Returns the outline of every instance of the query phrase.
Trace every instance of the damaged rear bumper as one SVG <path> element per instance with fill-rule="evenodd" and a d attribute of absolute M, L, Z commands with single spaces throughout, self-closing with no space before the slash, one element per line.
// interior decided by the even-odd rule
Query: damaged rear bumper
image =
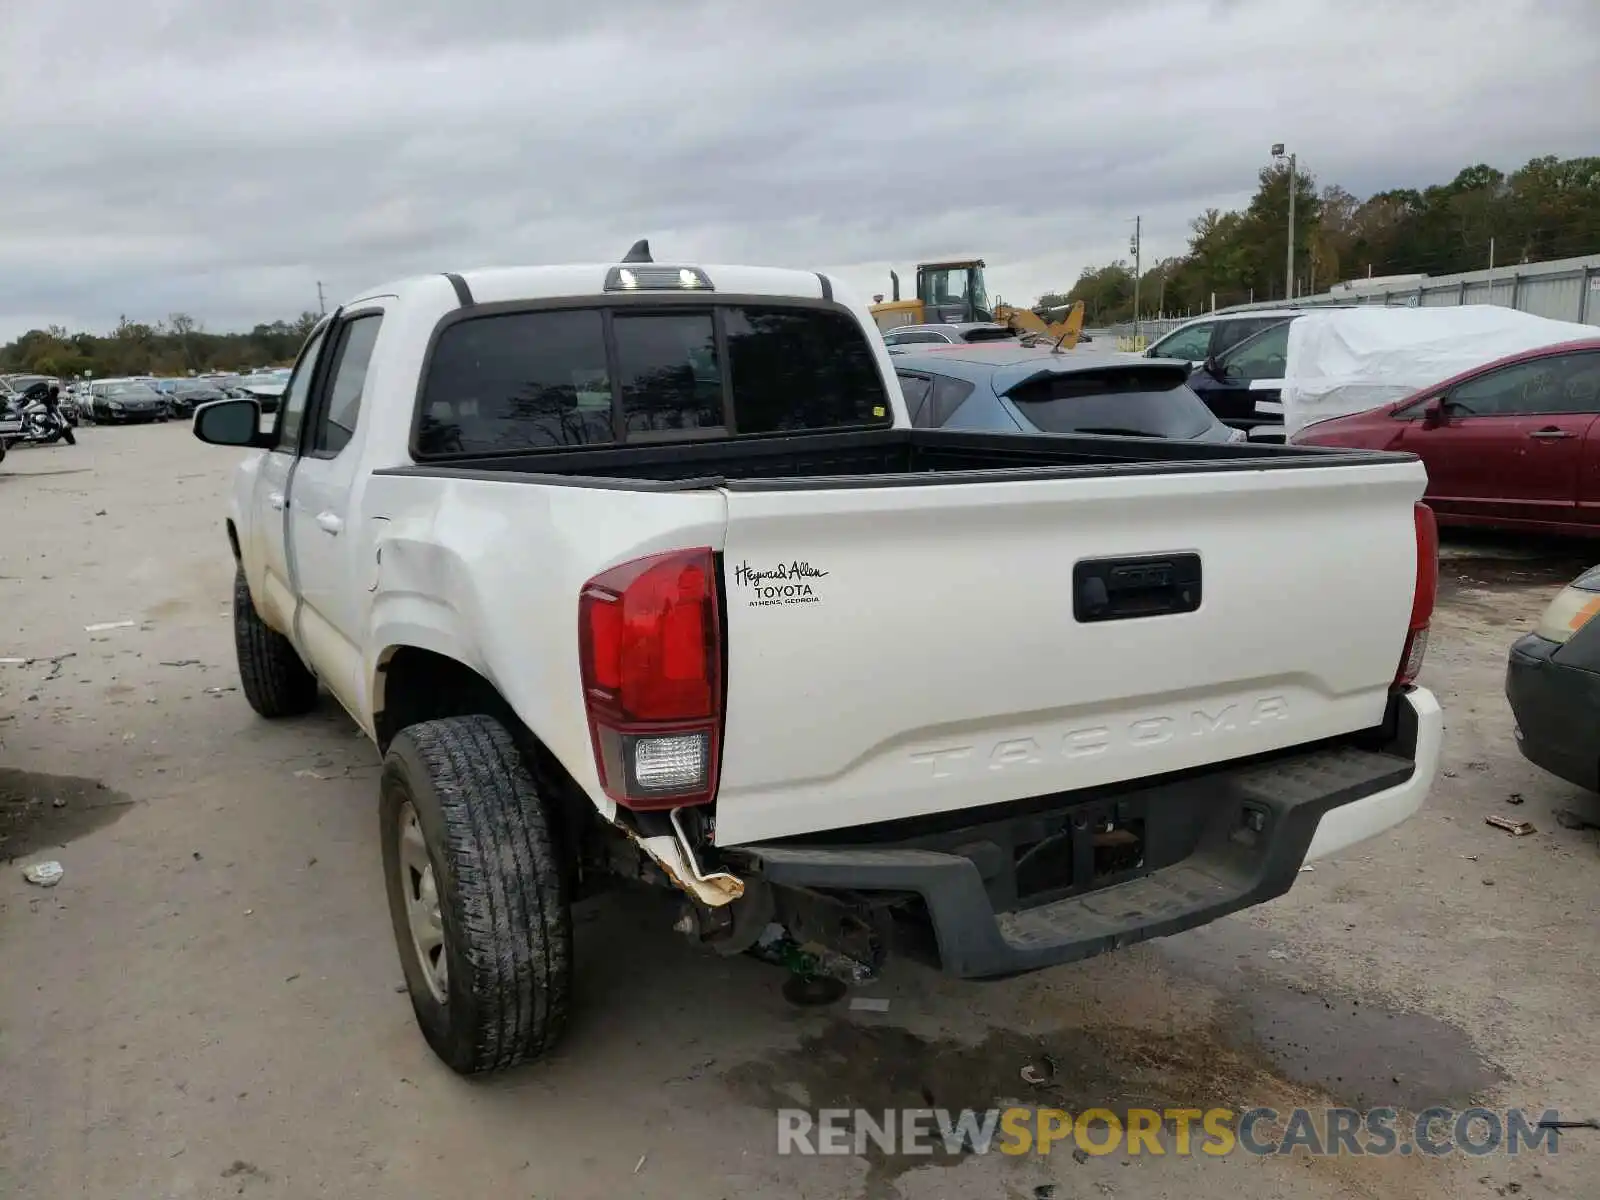
<path fill-rule="evenodd" d="M 1069 794 L 963 816 L 960 828 L 936 820 L 848 832 L 861 836 L 852 844 L 800 841 L 742 847 L 758 875 L 774 886 L 802 889 L 887 914 L 895 947 L 961 977 L 1001 977 L 1065 963 L 1198 926 L 1285 893 L 1304 864 L 1403 822 L 1420 807 L 1436 772 L 1442 722 L 1437 700 L 1424 689 L 1394 695 L 1384 727 L 1355 738 L 1089 796 Z"/>

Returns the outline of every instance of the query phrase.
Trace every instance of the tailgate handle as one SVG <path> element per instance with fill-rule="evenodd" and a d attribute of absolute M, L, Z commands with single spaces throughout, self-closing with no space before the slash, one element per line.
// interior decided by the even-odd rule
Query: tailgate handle
<path fill-rule="evenodd" d="M 1202 594 L 1201 560 L 1198 554 L 1184 553 L 1081 561 L 1073 566 L 1074 616 L 1080 622 L 1094 622 L 1193 612 L 1199 608 Z"/>

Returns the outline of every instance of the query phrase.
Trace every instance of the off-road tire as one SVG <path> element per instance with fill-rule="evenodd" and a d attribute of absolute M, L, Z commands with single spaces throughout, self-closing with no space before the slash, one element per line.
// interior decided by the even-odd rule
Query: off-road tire
<path fill-rule="evenodd" d="M 569 1010 L 573 954 L 569 890 L 550 810 L 505 726 L 492 717 L 477 715 L 422 722 L 400 731 L 387 750 L 380 782 L 380 826 L 386 886 L 397 945 L 416 1019 L 431 1048 L 450 1068 L 463 1075 L 503 1070 L 537 1058 L 558 1044 Z M 430 986 L 412 940 L 400 859 L 400 814 L 407 801 L 415 808 L 437 887 L 448 961 L 446 1000 L 441 1005 Z"/>
<path fill-rule="evenodd" d="M 288 639 L 265 624 L 255 608 L 242 566 L 237 569 L 234 588 L 233 619 L 236 652 L 242 689 L 249 704 L 262 717 L 273 718 L 301 715 L 311 711 L 317 703 L 318 689 L 316 678 L 305 665 Z"/>

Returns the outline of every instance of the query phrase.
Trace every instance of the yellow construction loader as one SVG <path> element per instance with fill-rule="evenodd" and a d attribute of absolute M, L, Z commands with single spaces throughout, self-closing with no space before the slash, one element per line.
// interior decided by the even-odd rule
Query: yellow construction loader
<path fill-rule="evenodd" d="M 913 324 L 992 321 L 1007 326 L 1027 341 L 1046 340 L 1071 349 L 1081 336 L 1084 314 L 1083 301 L 1050 309 L 1020 309 L 997 300 L 991 306 L 984 281 L 984 261 L 978 260 L 920 263 L 916 269 L 916 298 L 901 300 L 899 275 L 891 270 L 892 298 L 885 300 L 878 296 L 870 311 L 881 332 Z"/>

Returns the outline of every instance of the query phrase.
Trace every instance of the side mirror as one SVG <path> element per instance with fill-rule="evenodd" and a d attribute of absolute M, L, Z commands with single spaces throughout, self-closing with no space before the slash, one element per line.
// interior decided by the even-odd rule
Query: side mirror
<path fill-rule="evenodd" d="M 1226 372 L 1215 356 L 1211 355 L 1204 360 L 1200 367 L 1208 374 L 1219 381 L 1226 381 Z"/>
<path fill-rule="evenodd" d="M 266 440 L 260 430 L 261 407 L 258 401 L 250 399 L 231 399 L 210 402 L 199 406 L 195 411 L 193 429 L 195 436 L 204 443 L 223 446 L 252 447 L 265 446 Z"/>
<path fill-rule="evenodd" d="M 1426 429 L 1432 429 L 1440 427 L 1444 422 L 1444 404 L 1442 398 L 1434 397 L 1425 402 L 1421 411 L 1422 427 Z"/>

